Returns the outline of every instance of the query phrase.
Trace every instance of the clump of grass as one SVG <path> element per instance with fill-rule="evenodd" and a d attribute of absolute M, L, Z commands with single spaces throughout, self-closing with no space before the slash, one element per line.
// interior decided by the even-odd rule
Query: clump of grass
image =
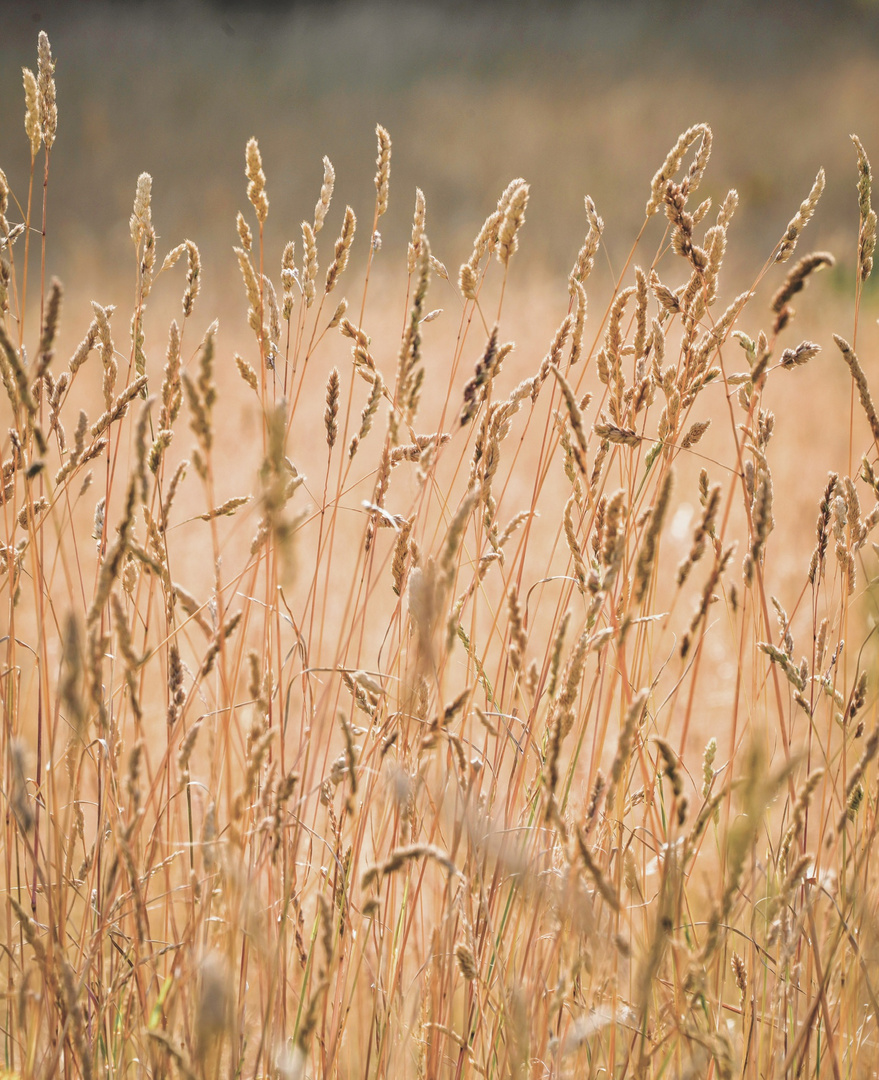
<path fill-rule="evenodd" d="M 773 552 L 773 530 L 788 493 L 773 481 L 775 420 L 766 391 L 812 359 L 820 346 L 784 338 L 795 316 L 789 302 L 833 255 L 805 255 L 782 282 L 775 277 L 819 206 L 824 170 L 746 292 L 720 303 L 721 272 L 737 196 L 693 204 L 713 145 L 707 123 L 684 131 L 651 181 L 643 229 L 609 295 L 586 301 L 605 225 L 587 196 L 587 234 L 566 282 L 546 355 L 518 355 L 502 340 L 507 289 L 527 242 L 528 183 L 513 179 L 485 220 L 454 284 L 429 245 L 425 194 L 416 189 L 401 340 L 374 340 L 370 269 L 382 256 L 378 220 L 390 210 L 391 137 L 379 124 L 373 222 L 363 282 L 350 282 L 357 217 L 346 207 L 332 251 L 321 253 L 336 177 L 328 158 L 314 214 L 297 240 L 273 233 L 268 172 L 255 137 L 245 147 L 246 209 L 236 219 L 246 345 L 233 354 L 226 327 L 199 310 L 200 255 L 189 239 L 159 257 L 149 173 L 136 178 L 131 227 L 135 305 L 126 342 L 111 304 L 73 311 L 51 279 L 50 155 L 58 133 L 52 50 L 40 34 L 38 74 L 24 74 L 30 176 L 0 180 L 0 376 L 4 397 L 0 537 L 4 831 L 3 1067 L 9 1076 L 485 1076 L 854 1076 L 876 1048 L 875 865 L 877 728 L 872 669 L 853 647 L 876 566 L 869 542 L 879 518 L 876 417 L 867 373 L 847 339 L 834 335 L 865 414 L 852 413 L 849 437 L 863 464 L 833 467 L 819 502 L 816 551 Z M 854 285 L 854 331 L 876 233 L 866 150 L 856 138 L 860 222 Z M 160 333 L 145 303 L 187 256 L 181 318 Z M 245 393 L 258 434 L 242 440 L 230 430 L 223 402 Z M 451 355 L 437 354 L 434 293 L 459 320 Z M 782 567 L 802 556 L 799 591 L 776 597 Z M 688 538 L 669 525 L 692 498 L 701 508 Z M 63 324 L 84 336 L 66 365 L 58 354 Z M 31 199 L 42 156 L 45 201 Z M 774 293 L 756 309 L 763 278 Z"/>

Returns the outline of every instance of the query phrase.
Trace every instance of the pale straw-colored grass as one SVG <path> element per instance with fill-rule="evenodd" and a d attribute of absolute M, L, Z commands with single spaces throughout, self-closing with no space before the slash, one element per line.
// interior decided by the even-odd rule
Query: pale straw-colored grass
<path fill-rule="evenodd" d="M 817 251 L 777 277 L 819 207 L 824 171 L 746 290 L 723 300 L 723 265 L 738 195 L 694 204 L 713 146 L 707 123 L 684 131 L 651 181 L 643 226 L 608 295 L 589 279 L 607 230 L 588 196 L 585 239 L 537 350 L 503 342 L 536 190 L 516 177 L 486 218 L 455 285 L 430 247 L 425 193 L 417 188 L 396 332 L 373 300 L 370 271 L 383 256 L 378 222 L 390 209 L 391 135 L 379 124 L 372 233 L 362 242 L 350 206 L 332 223 L 335 171 L 327 158 L 314 216 L 300 222 L 301 250 L 270 214 L 271 175 L 254 137 L 246 144 L 235 252 L 244 287 L 218 323 L 201 309 L 199 248 L 187 239 L 163 252 L 150 175 L 132 176 L 133 314 L 64 308 L 62 287 L 42 273 L 53 235 L 30 200 L 10 197 L 44 173 L 51 209 L 57 114 L 50 43 L 40 34 L 37 75 L 23 76 L 32 175 L 0 179 L 0 369 L 4 410 L 0 520 L 4 831 L 4 1075 L 202 1077 L 867 1076 L 878 1051 L 875 672 L 865 614 L 874 597 L 878 427 L 868 369 L 845 337 L 833 335 L 863 409 L 821 422 L 848 430 L 850 463 L 828 460 L 800 545 L 775 543 L 791 490 L 779 481 L 774 435 L 802 418 L 769 405 L 775 386 L 800 377 L 820 345 L 790 337 L 792 301 L 835 256 Z M 867 151 L 855 139 L 860 222 L 852 284 L 855 331 L 876 231 Z M 165 333 L 146 308 L 187 256 L 181 307 Z M 63 324 L 88 328 L 68 363 L 58 352 Z M 350 253 L 367 243 L 364 276 L 352 281 Z M 225 336 L 237 308 L 247 335 Z M 37 340 L 22 340 L 38 308 Z"/>

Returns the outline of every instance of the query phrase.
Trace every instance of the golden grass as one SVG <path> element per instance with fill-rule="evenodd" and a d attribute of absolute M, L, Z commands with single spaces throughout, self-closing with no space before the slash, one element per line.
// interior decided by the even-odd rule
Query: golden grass
<path fill-rule="evenodd" d="M 789 302 L 832 256 L 806 255 L 781 282 L 773 265 L 791 256 L 819 202 L 824 171 L 744 294 L 720 301 L 721 270 L 738 197 L 692 205 L 712 148 L 708 124 L 685 131 L 651 182 L 643 226 L 609 296 L 586 302 L 605 224 L 587 197 L 587 238 L 560 294 L 546 355 L 519 355 L 503 337 L 527 230 L 528 183 L 513 179 L 484 223 L 454 285 L 429 248 L 426 202 L 419 189 L 407 255 L 406 314 L 391 333 L 369 286 L 390 195 L 391 136 L 378 125 L 376 200 L 363 280 L 348 279 L 356 219 L 348 207 L 331 254 L 318 238 L 332 207 L 335 172 L 327 158 L 313 224 L 303 220 L 301 254 L 288 239 L 277 271 L 267 263 L 270 186 L 255 137 L 245 148 L 248 211 L 236 220 L 249 341 L 236 355 L 199 303 L 201 256 L 190 239 L 170 249 L 158 270 L 150 175 L 136 179 L 133 214 L 134 312 L 121 322 L 110 304 L 62 314 L 62 287 L 45 276 L 56 116 L 52 53 L 41 34 L 38 75 L 23 79 L 32 167 L 21 204 L 0 173 L 0 375 L 3 385 L 2 511 L 4 887 L 4 1068 L 16 1077 L 168 1076 L 867 1076 L 877 1053 L 876 722 L 867 614 L 879 511 L 877 423 L 867 375 L 851 343 L 834 336 L 853 377 L 851 411 L 824 421 L 848 435 L 850 460 L 808 495 L 818 507 L 817 540 L 772 547 L 790 485 L 776 483 L 773 435 L 798 418 L 769 408 L 775 386 L 806 376 L 820 346 L 787 336 L 796 316 Z M 852 303 L 855 331 L 875 233 L 867 153 L 856 139 L 860 220 Z M 187 256 L 180 314 L 161 342 L 146 306 Z M 89 327 L 66 367 L 55 355 L 63 318 Z M 754 301 L 764 280 L 776 293 L 764 311 Z M 27 349 L 25 335 L 39 308 L 39 336 Z"/>

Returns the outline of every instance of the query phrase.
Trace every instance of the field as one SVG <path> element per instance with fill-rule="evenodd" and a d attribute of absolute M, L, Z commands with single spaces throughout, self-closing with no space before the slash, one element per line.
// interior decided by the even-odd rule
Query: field
<path fill-rule="evenodd" d="M 56 14 L 59 36 L 9 9 L 0 57 L 0 410 L 0 682 L 3 821 L 2 1077 L 311 1077 L 869 1077 L 879 1074 L 876 647 L 879 466 L 871 156 L 879 151 L 879 123 L 863 103 L 879 61 L 861 41 L 869 12 L 830 32 L 822 14 L 694 18 L 685 37 L 644 5 L 618 21 L 587 5 L 582 19 L 561 5 L 521 55 L 515 26 L 473 16 L 445 38 L 429 5 L 393 26 L 395 8 L 275 17 L 187 7 L 169 40 L 158 17 Z M 636 77 L 612 66 L 643 37 L 662 54 Z M 646 109 L 644 87 L 667 86 L 668 130 Z M 599 33 L 609 48 L 581 73 L 576 49 Z M 717 35 L 750 50 L 738 66 L 717 52 Z M 212 33 L 232 44 L 187 52 L 189 41 Z M 207 57 L 243 64 L 224 81 Z"/>

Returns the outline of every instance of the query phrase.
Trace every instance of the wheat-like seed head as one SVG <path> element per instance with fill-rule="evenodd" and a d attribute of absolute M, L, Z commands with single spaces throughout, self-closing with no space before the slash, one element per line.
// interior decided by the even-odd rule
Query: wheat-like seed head
<path fill-rule="evenodd" d="M 316 293 L 315 284 L 318 270 L 317 249 L 314 231 L 308 223 L 303 221 L 301 227 L 304 247 L 302 278 L 303 284 L 303 294 L 308 308 L 313 304 Z"/>
<path fill-rule="evenodd" d="M 510 259 L 518 247 L 518 233 L 524 222 L 530 189 L 528 184 L 522 183 L 511 193 L 498 233 L 497 259 L 502 265 L 507 267 Z"/>
<path fill-rule="evenodd" d="M 57 111 L 54 75 L 55 66 L 48 37 L 45 32 L 41 31 L 38 38 L 38 73 L 37 78 L 39 94 L 40 123 L 42 136 L 47 151 L 51 150 L 55 139 L 57 128 Z"/>
<path fill-rule="evenodd" d="M 253 244 L 253 238 L 252 231 L 243 214 L 239 211 L 236 218 L 236 227 L 242 247 L 245 252 L 251 252 Z"/>
<path fill-rule="evenodd" d="M 685 181 L 688 194 L 696 190 L 709 158 L 713 139 L 711 128 L 705 122 L 691 127 L 681 134 L 675 144 L 669 152 L 662 166 L 654 176 L 651 185 L 651 195 L 646 206 L 645 212 L 648 217 L 655 213 L 661 205 L 669 182 L 679 169 L 685 153 L 694 142 L 701 137 L 700 147 Z"/>
<path fill-rule="evenodd" d="M 420 188 L 416 188 L 416 198 L 411 237 L 407 253 L 407 262 L 408 272 L 410 277 L 415 271 L 420 253 L 422 239 L 424 235 L 426 208 L 424 194 Z"/>
<path fill-rule="evenodd" d="M 327 383 L 325 416 L 324 417 L 328 448 L 331 453 L 335 443 L 338 431 L 337 417 L 339 405 L 340 383 L 338 370 L 334 367 L 331 372 Z"/>
<path fill-rule="evenodd" d="M 324 172 L 320 196 L 315 207 L 313 230 L 315 236 L 322 227 L 330 206 L 335 184 L 335 171 L 329 158 L 325 156 L 323 160 Z"/>
<path fill-rule="evenodd" d="M 30 69 L 23 67 L 22 71 L 25 96 L 25 129 L 31 148 L 31 159 L 35 158 L 42 141 L 42 134 L 40 120 L 40 106 L 39 93 L 36 76 Z"/>
<path fill-rule="evenodd" d="M 866 281 L 872 271 L 873 265 L 873 257 L 876 241 L 877 216 L 871 205 L 871 190 L 872 178 L 870 164 L 862 144 L 856 135 L 851 135 L 852 140 L 855 145 L 858 159 L 858 190 L 860 217 L 859 242 L 858 246 L 859 272 L 861 281 Z"/>
<path fill-rule="evenodd" d="M 387 211 L 389 195 L 389 185 L 391 150 L 391 140 L 388 131 L 381 125 L 377 125 L 376 130 L 378 145 L 378 152 L 376 161 L 377 169 L 375 177 L 375 185 L 377 194 L 376 201 L 376 218 L 380 217 Z"/>
<path fill-rule="evenodd" d="M 350 251 L 356 228 L 356 216 L 349 205 L 346 209 L 342 229 L 339 237 L 336 242 L 333 262 L 329 268 L 327 274 L 325 288 L 325 293 L 328 294 L 332 291 L 341 275 L 347 267 Z"/>
<path fill-rule="evenodd" d="M 246 148 L 246 167 L 245 171 L 248 181 L 247 196 L 255 211 L 261 227 L 267 218 L 269 204 L 265 190 L 266 178 L 263 171 L 261 157 L 257 140 L 253 137 L 248 140 Z"/>
<path fill-rule="evenodd" d="M 802 202 L 796 215 L 790 222 L 781 240 L 775 258 L 776 262 L 784 262 L 789 259 L 794 250 L 800 234 L 812 217 L 825 186 L 825 175 L 822 167 L 818 172 L 814 183 L 807 198 Z"/>

